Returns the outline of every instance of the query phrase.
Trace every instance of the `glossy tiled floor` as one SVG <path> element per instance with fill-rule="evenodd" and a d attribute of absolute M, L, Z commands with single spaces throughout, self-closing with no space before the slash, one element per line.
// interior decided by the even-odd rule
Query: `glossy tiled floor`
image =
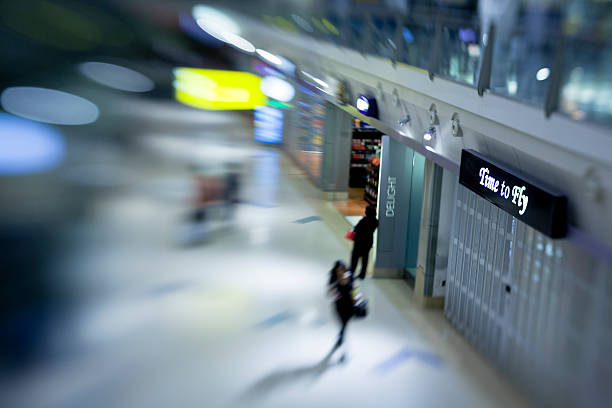
<path fill-rule="evenodd" d="M 348 200 L 341 200 L 332 202 L 334 206 L 343 216 L 363 216 L 365 212 L 365 208 L 370 204 L 363 199 L 364 189 L 360 188 L 349 188 L 349 196 Z"/>
<path fill-rule="evenodd" d="M 212 133 L 202 132 L 195 140 L 177 126 L 171 139 L 149 136 L 144 143 L 153 151 L 179 155 L 193 151 L 194 144 L 212 157 L 214 149 L 244 164 L 242 199 L 232 222 L 222 221 L 220 211 L 210 211 L 206 240 L 199 245 L 181 246 L 186 229 L 182 220 L 188 209 L 189 176 L 179 165 L 133 164 L 139 183 L 102 197 L 89 218 L 66 229 L 66 239 L 71 243 L 70 254 L 57 268 L 58 277 L 69 283 L 76 299 L 73 308 L 55 321 L 47 345 L 40 358 L 26 370 L 5 380 L 2 407 L 237 407 L 523 407 L 526 402 L 446 324 L 440 311 L 422 311 L 412 304 L 410 291 L 402 281 L 366 280 L 361 287 L 371 304 L 367 319 L 351 321 L 346 348 L 329 356 L 338 328 L 325 288 L 328 270 L 335 259 L 348 259 L 349 244 L 342 238 L 348 224 L 331 203 L 319 200 L 317 190 L 277 149 L 258 146 L 249 141 L 248 123 L 237 121 L 231 145 L 222 146 Z"/>

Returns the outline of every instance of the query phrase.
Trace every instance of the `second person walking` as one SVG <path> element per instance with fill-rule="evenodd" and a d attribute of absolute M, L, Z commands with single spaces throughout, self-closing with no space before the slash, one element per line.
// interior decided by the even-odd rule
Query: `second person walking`
<path fill-rule="evenodd" d="M 371 205 L 365 208 L 365 217 L 362 218 L 354 228 L 354 244 L 352 252 L 350 270 L 356 273 L 358 262 L 361 258 L 361 271 L 358 277 L 361 279 L 365 279 L 369 256 L 369 252 L 373 245 L 373 235 L 378 226 L 378 221 L 376 217 L 376 210 L 375 206 Z"/>

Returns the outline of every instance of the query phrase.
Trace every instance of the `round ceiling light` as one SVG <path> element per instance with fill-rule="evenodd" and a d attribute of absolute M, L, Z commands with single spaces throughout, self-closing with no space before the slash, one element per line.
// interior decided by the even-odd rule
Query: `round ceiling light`
<path fill-rule="evenodd" d="M 263 93 L 267 96 L 282 102 L 288 102 L 292 100 L 295 94 L 295 90 L 293 86 L 288 82 L 280 78 L 273 76 L 267 76 L 262 79 L 260 87 Z"/>

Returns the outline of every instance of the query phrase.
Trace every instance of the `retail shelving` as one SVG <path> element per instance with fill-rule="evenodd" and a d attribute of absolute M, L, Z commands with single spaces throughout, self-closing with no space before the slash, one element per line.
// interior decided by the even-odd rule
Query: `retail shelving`
<path fill-rule="evenodd" d="M 355 118 L 353 121 L 352 138 L 352 144 L 350 166 L 349 186 L 355 188 L 363 188 L 367 186 L 368 180 L 368 169 L 370 165 L 369 160 L 379 152 L 382 133 L 376 129 Z"/>
<path fill-rule="evenodd" d="M 368 164 L 367 171 L 367 179 L 364 194 L 364 199 L 371 204 L 377 204 L 377 199 L 378 191 L 380 164 L 380 155 L 376 154 L 371 157 Z"/>

